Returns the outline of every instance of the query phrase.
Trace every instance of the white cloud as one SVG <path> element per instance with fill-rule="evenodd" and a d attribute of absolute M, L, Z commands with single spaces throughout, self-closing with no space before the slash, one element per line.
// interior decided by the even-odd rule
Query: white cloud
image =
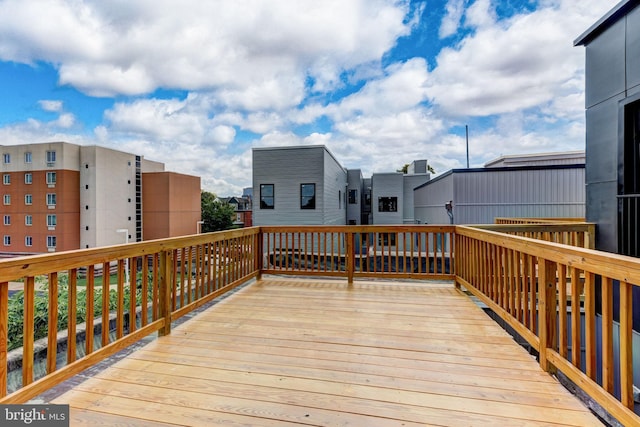
<path fill-rule="evenodd" d="M 326 144 L 345 166 L 361 168 L 366 176 L 375 171 L 392 171 L 415 159 L 428 159 L 438 172 L 465 165 L 465 140 L 458 130 L 466 122 L 478 123 L 470 129 L 471 166 L 481 166 L 498 155 L 580 148 L 584 143 L 584 49 L 572 47 L 572 41 L 618 1 L 614 0 L 540 0 L 538 10 L 500 19 L 489 0 L 448 0 L 438 33 L 445 44 L 456 31 L 464 30 L 468 36 L 442 50 L 433 63 L 417 56 L 384 66 L 381 58 L 415 27 L 426 3 L 410 14 L 407 0 L 295 0 L 181 1 L 165 0 L 113 1 L 45 0 L 34 2 L 0 0 L 0 59 L 26 63 L 44 61 L 55 65 L 61 83 L 95 96 L 124 95 L 104 113 L 104 121 L 95 126 L 92 136 L 74 134 L 85 115 L 71 113 L 61 101 L 40 100 L 39 109 L 58 114 L 51 122 L 31 119 L 15 125 L 0 127 L 0 140 L 8 144 L 51 140 L 100 145 L 141 154 L 149 159 L 164 162 L 168 170 L 201 176 L 203 188 L 223 196 L 240 193 L 242 187 L 251 185 L 251 146 Z M 188 94 L 168 99 L 139 97 L 159 89 L 178 89 Z M 323 97 L 348 85 L 367 82 L 347 97 Z M 310 134 L 298 134 L 299 125 L 310 125 Z M 315 127 L 321 117 L 324 126 Z"/>
<path fill-rule="evenodd" d="M 0 59 L 28 63 L 43 60 L 59 66 L 60 83 L 71 85 L 93 96 L 129 95 L 150 93 L 157 88 L 177 88 L 189 90 L 219 90 L 220 99 L 247 109 L 287 107 L 302 99 L 306 74 L 316 81 L 316 89 L 326 90 L 340 84 L 339 75 L 343 71 L 371 61 L 378 61 L 385 52 L 392 47 L 399 36 L 408 34 L 413 21 L 404 22 L 408 11 L 407 1 L 381 0 L 326 1 L 298 0 L 293 4 L 288 0 L 185 1 L 157 0 L 94 2 L 51 0 L 32 2 L 6 0 L 0 4 Z"/>
<path fill-rule="evenodd" d="M 62 111 L 63 107 L 63 105 L 62 101 L 52 100 L 41 100 L 37 102 L 43 110 L 49 112 L 58 112 Z"/>
<path fill-rule="evenodd" d="M 568 1 L 530 13 L 516 15 L 505 21 L 497 22 L 488 0 L 477 0 L 466 12 L 466 23 L 476 27 L 476 31 L 467 37 L 457 46 L 443 49 L 437 57 L 437 66 L 431 73 L 427 91 L 432 101 L 450 115 L 486 116 L 512 112 L 548 103 L 559 94 L 570 97 L 572 93 L 566 90 L 568 84 L 580 78 L 584 68 L 584 53 L 578 48 L 573 47 L 572 40 L 599 17 L 604 8 L 599 0 L 580 2 L 579 10 L 575 10 L 575 2 Z M 582 93 L 583 87 L 574 89 Z M 594 7 L 586 7 L 585 2 Z"/>
<path fill-rule="evenodd" d="M 451 36 L 457 32 L 463 15 L 465 10 L 465 0 L 448 0 L 445 9 L 445 16 L 443 17 L 439 31 L 439 38 L 445 38 Z"/>

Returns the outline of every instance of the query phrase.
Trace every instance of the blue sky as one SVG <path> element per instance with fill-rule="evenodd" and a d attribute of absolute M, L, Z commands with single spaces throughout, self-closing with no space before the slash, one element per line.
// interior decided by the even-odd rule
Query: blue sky
<path fill-rule="evenodd" d="M 10 145 L 61 140 L 86 145 L 94 144 L 144 155 L 147 159 L 164 162 L 168 170 L 201 176 L 203 188 L 222 196 L 236 194 L 251 184 L 251 147 L 325 144 L 346 167 L 361 168 L 365 174 L 395 170 L 416 159 L 427 159 L 439 173 L 466 165 L 465 124 L 470 128 L 470 166 L 479 166 L 501 155 L 584 149 L 584 47 L 573 47 L 573 40 L 616 4 L 618 0 L 323 0 L 235 0 L 203 2 L 199 0 L 111 0 L 0 0 L 0 145 Z"/>

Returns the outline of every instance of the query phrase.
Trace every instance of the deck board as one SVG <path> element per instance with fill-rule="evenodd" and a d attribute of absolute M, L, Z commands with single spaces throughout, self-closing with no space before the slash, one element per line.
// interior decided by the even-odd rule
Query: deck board
<path fill-rule="evenodd" d="M 351 288 L 343 281 L 269 278 L 248 286 L 177 327 L 168 336 L 159 338 L 55 399 L 53 403 L 70 403 L 72 425 L 88 425 L 100 419 L 122 425 L 214 425 L 419 426 L 499 425 L 522 426 L 602 426 L 599 420 L 553 378 L 539 369 L 538 363 L 466 296 L 447 283 L 381 282 L 356 282 Z"/>

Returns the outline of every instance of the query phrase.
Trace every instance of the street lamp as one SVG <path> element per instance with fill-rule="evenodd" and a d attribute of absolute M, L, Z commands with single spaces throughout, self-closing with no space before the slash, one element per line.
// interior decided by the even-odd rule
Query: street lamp
<path fill-rule="evenodd" d="M 202 229 L 202 225 L 204 224 L 204 221 L 200 220 L 199 222 L 198 220 L 196 224 L 197 234 L 200 234 Z"/>
<path fill-rule="evenodd" d="M 129 283 L 129 260 L 127 257 L 125 260 L 125 282 Z M 125 244 L 128 244 L 129 237 L 129 233 L 128 229 L 117 229 L 116 232 L 121 233 L 125 233 Z"/>

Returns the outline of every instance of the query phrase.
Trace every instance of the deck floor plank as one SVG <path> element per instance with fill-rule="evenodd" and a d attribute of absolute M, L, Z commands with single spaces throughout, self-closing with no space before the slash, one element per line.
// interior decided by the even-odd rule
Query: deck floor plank
<path fill-rule="evenodd" d="M 344 281 L 321 279 L 283 279 L 271 276 L 246 287 L 172 330 L 172 334 L 152 342 L 52 401 L 71 404 L 72 425 L 93 425 L 91 420 L 113 421 L 117 425 L 214 425 L 423 426 L 427 425 L 602 426 L 599 420 L 553 378 L 540 370 L 537 362 L 469 299 L 448 283 L 359 281 L 350 288 Z"/>

